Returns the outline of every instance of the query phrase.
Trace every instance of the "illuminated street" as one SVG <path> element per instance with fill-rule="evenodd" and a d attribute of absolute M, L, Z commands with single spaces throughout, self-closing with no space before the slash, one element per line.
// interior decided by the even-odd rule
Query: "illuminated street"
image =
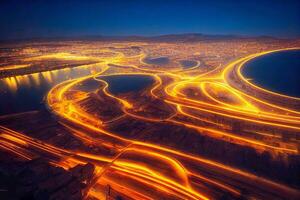
<path fill-rule="evenodd" d="M 300 200 L 300 0 L 263 0 L 258 1 L 198 0 L 48 0 L 38 1 L 10 0 L 0 2 L 0 200 Z"/>
<path fill-rule="evenodd" d="M 235 43 L 225 42 L 240 50 L 228 61 L 221 55 L 211 60 L 205 61 L 211 51 L 223 53 L 231 50 L 219 48 L 220 42 L 216 42 L 214 51 L 205 42 L 186 44 L 186 50 L 175 51 L 177 43 L 160 43 L 160 50 L 148 42 L 129 43 L 125 42 L 114 43 L 98 42 L 91 44 L 86 42 L 54 48 L 56 43 L 40 44 L 33 48 L 18 47 L 18 52 L 2 54 L 7 63 L 1 67 L 3 92 L 16 94 L 21 91 L 20 87 L 39 88 L 46 83 L 52 86 L 43 102 L 46 107 L 44 110 L 2 115 L 0 119 L 1 127 L 1 151 L 6 152 L 18 160 L 31 160 L 41 156 L 52 165 L 69 170 L 77 165 L 92 163 L 95 167 L 92 177 L 88 180 L 85 195 L 87 199 L 105 199 L 107 195 L 121 197 L 125 199 L 216 199 L 225 198 L 234 199 L 241 198 L 264 199 L 298 199 L 300 192 L 294 187 L 299 187 L 298 177 L 286 176 L 286 173 L 298 173 L 287 165 L 278 165 L 283 174 L 276 174 L 276 170 L 263 171 L 264 167 L 271 166 L 273 162 L 287 162 L 299 166 L 299 139 L 300 122 L 299 99 L 271 92 L 254 85 L 245 78 L 241 69 L 246 62 L 259 56 L 277 51 L 296 50 L 298 45 L 288 43 L 268 46 L 254 41 L 249 42 L 241 40 Z M 66 145 L 58 141 L 59 135 L 53 135 L 53 126 L 63 130 L 63 134 L 69 135 L 77 145 Z M 178 61 L 190 59 L 192 65 L 186 68 Z M 242 162 L 234 156 L 249 157 L 249 162 Z M 242 51 L 245 43 L 249 43 L 246 52 Z M 42 137 L 43 133 L 52 134 L 50 138 Z M 157 60 L 162 53 L 166 61 Z M 35 68 L 37 62 L 45 68 Z M 256 162 L 261 163 L 262 167 L 255 167 Z M 202 54 L 201 61 L 195 52 Z M 57 63 L 62 63 L 58 69 Z M 48 123 L 54 123 L 50 128 Z"/>

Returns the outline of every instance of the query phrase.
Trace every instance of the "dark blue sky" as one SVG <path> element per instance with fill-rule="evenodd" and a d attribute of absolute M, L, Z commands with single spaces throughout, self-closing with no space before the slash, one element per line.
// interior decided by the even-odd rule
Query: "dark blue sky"
<path fill-rule="evenodd" d="M 24 0 L 20 1 L 14 0 L 0 0 L 0 39 L 67 36 L 100 35 L 154 35 L 174 33 L 194 33 L 217 34 L 265 35 L 269 35 L 283 37 L 300 37 L 300 0 L 275 0 L 245 1 L 235 0 L 219 1 L 209 0 L 205 1 L 187 0 L 118 0 L 78 1 L 58 0 L 46 1 Z"/>

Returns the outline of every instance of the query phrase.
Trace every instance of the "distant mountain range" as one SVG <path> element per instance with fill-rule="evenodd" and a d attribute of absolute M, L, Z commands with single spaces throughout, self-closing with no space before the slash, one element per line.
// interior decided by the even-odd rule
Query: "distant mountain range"
<path fill-rule="evenodd" d="M 57 41 L 80 40 L 86 40 L 91 41 L 89 40 L 108 41 L 137 41 L 158 42 L 189 42 L 206 41 L 210 41 L 233 40 L 241 40 L 239 39 L 248 40 L 263 40 L 267 41 L 274 40 L 287 40 L 269 36 L 250 36 L 228 35 L 213 35 L 197 33 L 187 33 L 185 34 L 172 34 L 152 36 L 107 36 L 97 35 L 93 36 L 59 37 L 40 38 L 22 39 L 14 40 L 16 41 Z M 6 42 L 5 40 L 1 42 Z"/>
<path fill-rule="evenodd" d="M 149 36 L 100 36 L 94 36 L 78 37 L 78 39 L 97 40 L 104 40 L 131 41 L 147 41 L 168 42 L 193 42 L 202 41 L 213 40 L 211 41 L 220 40 L 225 40 L 246 39 L 262 39 L 267 40 L 278 39 L 278 38 L 267 36 L 249 37 L 245 36 L 231 35 L 212 35 L 197 33 L 189 33 L 185 34 L 169 34 L 165 35 Z"/>

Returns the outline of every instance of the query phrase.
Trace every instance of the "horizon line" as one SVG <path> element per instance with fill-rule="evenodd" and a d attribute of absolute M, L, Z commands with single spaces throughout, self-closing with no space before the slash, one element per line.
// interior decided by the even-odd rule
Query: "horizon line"
<path fill-rule="evenodd" d="M 60 40 L 58 39 L 66 40 L 70 39 L 83 40 L 91 38 L 106 39 L 115 39 L 124 40 L 129 39 L 135 37 L 142 39 L 158 39 L 159 37 L 174 36 L 190 36 L 195 35 L 193 36 L 220 37 L 230 37 L 233 39 L 246 39 L 265 38 L 281 40 L 296 40 L 300 39 L 300 36 L 286 37 L 281 37 L 263 34 L 259 35 L 255 35 L 235 34 L 211 34 L 196 32 L 188 32 L 186 33 L 176 33 L 158 34 L 148 35 L 140 34 L 116 35 L 94 34 L 75 35 L 47 36 L 26 37 L 1 39 L 0 38 L 0 42 L 13 42 L 24 41 L 45 40 Z"/>

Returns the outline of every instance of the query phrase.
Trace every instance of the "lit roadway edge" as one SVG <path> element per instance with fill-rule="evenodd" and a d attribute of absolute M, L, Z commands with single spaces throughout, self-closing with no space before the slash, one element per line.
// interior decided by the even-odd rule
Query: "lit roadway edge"
<path fill-rule="evenodd" d="M 162 197 L 185 199 L 211 199 L 210 194 L 197 188 L 195 183 L 190 180 L 195 179 L 238 197 L 242 192 L 240 188 L 244 187 L 254 191 L 253 197 L 266 197 L 272 199 L 273 195 L 283 198 L 296 198 L 300 195 L 299 191 L 284 185 L 220 163 L 173 149 L 124 137 L 106 129 L 106 124 L 115 122 L 126 115 L 143 121 L 171 123 L 187 127 L 214 138 L 252 147 L 259 151 L 281 152 L 288 154 L 299 154 L 298 149 L 294 147 L 277 146 L 251 137 L 237 134 L 226 128 L 229 124 L 220 124 L 207 116 L 216 115 L 229 119 L 246 121 L 256 127 L 266 126 L 283 131 L 287 130 L 300 133 L 300 112 L 296 110 L 264 100 L 240 89 L 230 77 L 234 74 L 238 80 L 250 86 L 254 93 L 258 90 L 266 92 L 273 97 L 278 97 L 299 101 L 299 99 L 267 91 L 252 84 L 241 74 L 241 69 L 244 63 L 258 56 L 273 52 L 299 48 L 289 48 L 258 53 L 244 57 L 230 63 L 219 73 L 215 69 L 208 73 L 195 76 L 191 76 L 179 71 L 152 70 L 135 66 L 129 66 L 141 72 L 137 73 L 121 73 L 113 75 L 132 74 L 139 74 L 148 75 L 154 78 L 155 82 L 148 95 L 154 98 L 161 99 L 175 110 L 167 117 L 162 119 L 158 116 L 143 115 L 135 111 L 136 102 L 111 94 L 108 89 L 110 84 L 101 79 L 101 75 L 107 71 L 110 63 L 117 63 L 123 56 L 119 54 L 105 62 L 98 63 L 102 66 L 102 71 L 98 73 L 61 83 L 56 86 L 48 93 L 46 102 L 50 111 L 57 116 L 58 121 L 70 130 L 72 134 L 86 143 L 90 143 L 101 146 L 105 145 L 115 149 L 119 153 L 115 156 L 103 155 L 96 155 L 59 148 L 39 141 L 7 128 L 1 127 L 0 141 L 1 147 L 29 160 L 35 156 L 33 152 L 41 152 L 52 155 L 60 159 L 60 163 L 54 160 L 49 163 L 68 169 L 78 164 L 90 162 L 96 166 L 94 178 L 86 195 L 101 199 L 105 197 L 104 187 L 108 184 L 120 193 L 136 199 L 152 199 L 156 197 L 153 192 Z M 101 94 L 120 102 L 123 115 L 108 121 L 102 121 L 79 105 L 79 101 L 88 97 L 86 93 L 77 94 L 75 98 L 70 98 L 69 94 L 76 91 L 75 87 L 90 79 L 102 83 Z M 267 137 L 277 137 L 266 133 L 262 133 L 258 130 L 250 130 Z M 191 88 L 198 93 L 192 96 L 186 91 Z M 163 77 L 169 77 L 172 81 L 165 84 Z M 214 176 L 205 175 L 202 170 L 212 172 Z M 229 98 L 225 101 L 218 94 L 219 92 Z M 190 120 L 184 121 L 175 116 L 184 116 Z M 197 122 L 204 122 L 213 126 L 204 126 Z M 145 56 L 143 52 L 140 56 L 141 63 Z M 234 185 L 237 181 L 241 185 Z M 159 168 L 164 165 L 163 171 Z"/>

